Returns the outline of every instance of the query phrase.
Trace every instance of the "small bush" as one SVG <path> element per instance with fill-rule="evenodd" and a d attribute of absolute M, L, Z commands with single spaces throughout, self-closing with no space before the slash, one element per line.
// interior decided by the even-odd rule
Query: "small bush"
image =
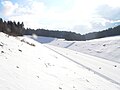
<path fill-rule="evenodd" d="M 29 42 L 24 40 L 23 38 L 21 41 L 22 42 L 23 42 L 31 46 L 34 46 L 35 48 L 35 44 L 31 43 L 29 43 Z"/>

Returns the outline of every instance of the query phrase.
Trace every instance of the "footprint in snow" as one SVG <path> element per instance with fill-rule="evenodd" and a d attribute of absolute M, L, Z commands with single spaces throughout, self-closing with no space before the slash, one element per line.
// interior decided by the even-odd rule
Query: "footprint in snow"
<path fill-rule="evenodd" d="M 40 60 L 41 60 L 41 58 L 37 58 Z"/>
<path fill-rule="evenodd" d="M 18 51 L 22 52 L 21 48 L 20 50 L 19 48 Z"/>
<path fill-rule="evenodd" d="M 51 66 L 56 66 L 49 63 L 44 63 L 46 67 Z"/>
<path fill-rule="evenodd" d="M 62 90 L 62 88 L 60 87 L 58 88 Z"/>
<path fill-rule="evenodd" d="M 75 86 L 72 87 L 75 88 Z"/>
<path fill-rule="evenodd" d="M 4 47 L 2 46 L 4 45 L 0 44 L 1 47 Z"/>
<path fill-rule="evenodd" d="M 101 69 L 101 67 L 98 68 Z"/>
<path fill-rule="evenodd" d="M 39 76 L 36 77 L 39 78 Z"/>
<path fill-rule="evenodd" d="M 12 52 L 11 49 L 7 49 L 11 52 Z"/>
<path fill-rule="evenodd" d="M 106 44 L 103 44 L 103 46 L 106 46 Z"/>
<path fill-rule="evenodd" d="M 90 81 L 86 79 L 87 83 L 88 82 Z"/>
<path fill-rule="evenodd" d="M 19 68 L 19 66 L 16 66 L 16 68 Z"/>

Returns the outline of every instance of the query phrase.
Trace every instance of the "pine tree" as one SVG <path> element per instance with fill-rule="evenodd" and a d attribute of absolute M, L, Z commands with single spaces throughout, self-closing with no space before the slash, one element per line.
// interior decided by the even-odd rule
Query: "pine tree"
<path fill-rule="evenodd" d="M 1 17 L 0 20 L 0 32 L 3 32 L 3 21 Z"/>

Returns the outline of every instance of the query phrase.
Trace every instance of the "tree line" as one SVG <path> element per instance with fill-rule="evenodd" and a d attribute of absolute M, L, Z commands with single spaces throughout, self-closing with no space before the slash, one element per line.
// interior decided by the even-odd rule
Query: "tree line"
<path fill-rule="evenodd" d="M 101 38 L 113 36 L 120 35 L 120 25 L 117 26 L 112 28 L 108 28 L 108 29 L 96 32 L 88 33 L 83 35 L 75 33 L 76 32 L 61 31 L 46 30 L 44 29 L 35 29 L 37 30 L 32 29 L 28 28 L 30 29 L 26 29 L 24 34 L 26 35 L 30 35 L 35 34 L 39 36 L 53 37 L 58 38 L 62 38 L 69 41 L 83 41 L 88 40 Z"/>
<path fill-rule="evenodd" d="M 2 18 L 0 18 L 0 32 L 3 32 L 7 34 L 15 36 L 30 35 L 36 34 L 38 36 L 44 36 L 48 37 L 61 38 L 65 39 L 69 41 L 82 41 L 94 39 L 106 37 L 120 35 L 120 25 L 117 26 L 112 28 L 108 28 L 108 29 L 96 32 L 89 33 L 82 35 L 74 32 L 66 31 L 51 30 L 41 29 L 33 29 L 29 28 L 25 29 L 24 27 L 24 23 L 22 22 L 23 23 L 17 22 L 17 24 L 14 20 L 14 22 L 10 21 L 6 21 L 8 22 L 2 20 Z"/>
<path fill-rule="evenodd" d="M 108 29 L 96 32 L 89 33 L 84 35 L 86 40 L 96 39 L 101 38 L 107 37 L 120 35 L 120 25 L 117 26 L 112 28 L 108 28 Z"/>
<path fill-rule="evenodd" d="M 27 29 L 26 29 L 24 34 L 26 35 L 30 35 L 34 34 L 38 36 L 52 37 L 57 38 L 61 38 L 71 41 L 75 40 L 79 41 L 84 40 L 84 36 L 83 36 L 80 34 L 75 33 L 75 32 L 61 31 L 55 30 L 57 31 L 53 30 L 39 29 L 33 30 L 35 29 L 29 29 L 31 28 Z"/>
<path fill-rule="evenodd" d="M 0 32 L 2 32 L 10 35 L 17 36 L 21 36 L 25 33 L 23 32 L 25 31 L 23 21 L 22 23 L 18 22 L 16 24 L 15 20 L 14 22 L 10 21 L 3 21 L 2 17 L 1 19 L 0 17 Z"/>

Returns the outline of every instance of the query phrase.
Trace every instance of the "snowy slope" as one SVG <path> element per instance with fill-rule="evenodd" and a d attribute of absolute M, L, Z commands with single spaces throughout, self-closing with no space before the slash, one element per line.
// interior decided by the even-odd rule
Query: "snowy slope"
<path fill-rule="evenodd" d="M 47 47 L 61 55 L 76 63 L 77 64 L 82 66 L 91 71 L 92 71 L 102 77 L 110 81 L 119 85 L 120 85 L 120 76 L 119 78 L 120 72 L 120 64 L 118 63 L 106 60 L 96 57 L 85 54 L 71 50 L 67 49 L 59 48 L 60 47 L 46 45 Z"/>
<path fill-rule="evenodd" d="M 87 54 L 95 56 L 109 60 L 114 61 L 120 63 L 120 36 L 113 36 L 115 37 L 110 37 L 98 39 L 91 40 L 85 41 L 68 41 L 56 39 L 48 43 L 46 44 L 48 44 L 60 47 L 66 48 L 77 51 Z M 48 38 L 44 38 L 44 40 L 50 39 Z M 40 40 L 39 37 L 38 39 Z"/>
<path fill-rule="evenodd" d="M 82 66 L 77 64 L 69 59 L 47 48 L 41 44 L 29 38 L 25 37 L 13 37 L 9 36 L 9 38 L 6 34 L 0 33 L 0 90 L 120 90 L 120 85 L 113 83 L 110 81 L 96 74 Z M 73 52 L 74 54 L 76 53 L 74 52 Z M 117 69 L 119 68 L 118 66 Z M 115 72 L 110 72 L 113 73 Z"/>
<path fill-rule="evenodd" d="M 120 36 L 117 36 L 115 37 L 104 38 L 100 39 L 92 40 L 84 42 L 77 42 L 73 45 L 69 47 L 70 49 L 77 50 L 77 51 L 92 55 L 103 58 L 109 60 L 114 61 L 120 63 Z"/>

